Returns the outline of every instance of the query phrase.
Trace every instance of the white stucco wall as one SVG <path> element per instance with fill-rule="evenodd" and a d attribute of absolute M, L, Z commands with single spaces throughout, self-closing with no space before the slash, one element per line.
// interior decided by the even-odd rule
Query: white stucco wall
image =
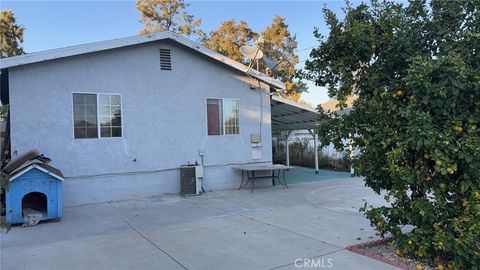
<path fill-rule="evenodd" d="M 69 205 L 156 195 L 166 192 L 179 192 L 179 166 L 188 163 L 201 162 L 200 149 L 204 150 L 205 186 L 209 190 L 233 188 L 239 184 L 240 176 L 228 166 L 252 162 L 271 162 L 271 132 L 270 101 L 267 93 L 256 90 L 251 90 L 243 74 L 172 42 L 161 41 L 152 43 L 10 68 L 11 149 L 14 155 L 35 148 L 53 160 L 51 164 L 61 170 L 67 178 L 65 183 L 64 202 Z M 113 93 L 122 95 L 123 138 L 73 139 L 72 96 L 73 92 Z M 240 135 L 207 136 L 206 98 L 234 98 L 240 100 Z M 252 160 L 250 134 L 259 132 L 262 126 L 262 160 Z M 159 48 L 170 48 L 172 52 L 172 71 L 160 71 Z M 260 99 L 263 103 L 263 122 L 260 126 Z"/>

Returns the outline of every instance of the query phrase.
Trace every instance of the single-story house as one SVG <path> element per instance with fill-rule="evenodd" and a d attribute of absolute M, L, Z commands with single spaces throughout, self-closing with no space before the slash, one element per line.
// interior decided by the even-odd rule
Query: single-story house
<path fill-rule="evenodd" d="M 271 93 L 285 88 L 282 83 L 172 32 L 160 32 L 21 55 L 0 60 L 2 104 L 9 104 L 8 145 L 12 158 L 34 148 L 52 159 L 51 164 L 62 171 L 65 178 L 63 185 L 64 206 L 152 196 L 167 193 L 178 193 L 180 186 L 180 166 L 184 164 L 203 164 L 203 186 L 206 191 L 237 188 L 241 183 L 241 175 L 230 167 L 241 164 L 272 164 L 272 144 Z"/>

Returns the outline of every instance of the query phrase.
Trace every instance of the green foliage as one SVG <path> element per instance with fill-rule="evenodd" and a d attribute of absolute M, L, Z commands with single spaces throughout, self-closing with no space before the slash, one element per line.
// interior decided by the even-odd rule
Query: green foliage
<path fill-rule="evenodd" d="M 278 63 L 278 67 L 272 72 L 271 76 L 279 79 L 286 84 L 286 96 L 307 91 L 306 84 L 298 80 L 294 81 L 296 70 L 295 68 L 299 61 L 298 55 L 296 53 L 298 43 L 296 40 L 296 35 L 292 35 L 289 30 L 284 18 L 279 16 L 275 16 L 272 21 L 272 24 L 269 26 L 260 34 L 264 41 L 263 43 L 259 45 L 265 55 L 271 58 Z M 260 70 L 263 71 L 268 67 L 262 62 L 260 64 Z"/>
<path fill-rule="evenodd" d="M 291 158 L 292 164 L 300 164 L 300 162 L 304 160 L 306 156 L 313 156 L 311 151 L 314 149 L 310 149 L 308 139 L 299 139 L 291 143 L 289 143 L 289 148 L 290 146 L 289 153 Z"/>
<path fill-rule="evenodd" d="M 222 23 L 219 28 L 211 32 L 209 36 L 203 41 L 204 45 L 212 50 L 216 51 L 232 59 L 240 62 L 244 62 L 244 58 L 240 51 L 240 47 L 245 45 L 250 42 L 254 39 L 258 37 L 258 34 L 253 31 L 248 26 L 246 22 L 242 21 L 238 24 L 236 24 L 234 19 L 232 19 Z"/>
<path fill-rule="evenodd" d="M 7 175 L 3 173 L 0 173 L 0 194 L 3 193 L 9 189 L 10 183 L 8 180 Z M 6 228 L 7 230 L 7 232 L 10 228 L 10 224 L 7 224 L 6 222 L 1 216 L 3 214 L 5 210 L 3 203 L 0 203 L 0 224 L 0 228 Z"/>
<path fill-rule="evenodd" d="M 315 168 L 315 159 L 314 148 L 310 147 L 307 139 L 300 139 L 290 143 L 289 144 L 290 165 L 312 168 Z M 318 153 L 318 160 L 319 168 L 323 169 L 339 171 L 350 171 L 350 159 L 348 153 L 343 154 L 338 157 L 331 156 L 324 154 L 319 148 Z M 274 164 L 286 164 L 286 151 L 283 138 L 283 143 L 276 144 L 273 159 Z"/>
<path fill-rule="evenodd" d="M 353 163 L 357 172 L 365 176 L 366 185 L 378 193 L 386 194 L 387 205 L 380 207 L 367 207 L 363 209 L 380 235 L 391 234 L 396 238 L 399 251 L 406 256 L 421 258 L 428 261 L 465 269 L 480 269 L 480 144 L 480 48 L 480 2 L 473 0 L 458 1 L 433 1 L 428 4 L 422 1 L 412 1 L 406 6 L 397 3 L 372 1 L 370 5 L 362 4 L 356 7 L 347 6 L 345 19 L 340 21 L 332 11 L 325 9 L 324 15 L 331 32 L 325 37 L 316 29 L 315 34 L 321 44 L 311 52 L 312 61 L 306 61 L 306 75 L 318 85 L 327 85 L 330 96 L 343 102 L 353 92 L 357 97 L 350 114 L 339 115 L 319 109 L 321 124 L 318 131 L 322 144 L 332 143 L 343 149 L 342 139 L 355 134 L 354 146 L 360 151 Z M 405 233 L 401 229 L 409 224 L 414 229 Z"/>
<path fill-rule="evenodd" d="M 187 36 L 196 36 L 200 39 L 204 37 L 205 33 L 199 28 L 201 24 L 201 19 L 195 19 L 193 15 L 187 13 L 186 9 L 188 8 L 189 4 L 184 0 L 137 0 L 136 8 L 141 14 L 141 22 L 144 23 L 145 27 L 140 33 L 145 34 L 164 31 L 170 31 Z"/>
<path fill-rule="evenodd" d="M 8 117 L 9 105 L 7 104 L 3 105 L 1 105 L 0 108 L 0 118 L 6 118 Z"/>
<path fill-rule="evenodd" d="M 21 44 L 23 41 L 23 34 L 24 28 L 16 24 L 14 13 L 10 10 L 0 10 L 0 41 L 1 45 L 0 54 L 0 58 L 4 58 L 19 55 L 24 53 Z"/>
<path fill-rule="evenodd" d="M 298 56 L 295 54 L 298 44 L 296 40 L 296 36 L 291 34 L 285 21 L 285 18 L 279 16 L 275 16 L 272 21 L 272 24 L 265 29 L 261 34 L 261 36 L 264 40 L 260 47 L 266 55 L 279 63 L 277 70 L 272 74 L 277 77 L 288 77 L 295 73 L 295 66 L 299 60 Z"/>
<path fill-rule="evenodd" d="M 23 41 L 23 34 L 24 28 L 16 24 L 14 13 L 10 10 L 0 10 L 0 37 L 1 41 L 0 58 L 4 58 L 19 55 L 24 53 L 24 52 L 20 45 Z M 8 189 L 9 185 L 9 181 L 7 179 L 5 174 L 0 172 L 0 194 L 4 193 Z M 3 203 L 0 203 L 0 227 L 5 227 L 9 230 L 9 225 L 5 223 L 5 220 L 1 219 L 1 215 L 4 211 L 4 207 Z M 8 105 L 2 105 L 0 111 L 0 117 L 6 117 L 9 107 Z"/>
<path fill-rule="evenodd" d="M 255 32 L 242 20 L 238 25 L 233 19 L 223 22 L 218 29 L 211 32 L 209 36 L 204 38 L 203 44 L 207 47 L 237 61 L 245 63 L 245 60 L 239 49 L 241 46 L 251 44 L 261 36 L 264 42 L 257 44 L 265 55 L 271 58 L 278 63 L 277 68 L 269 75 L 285 83 L 286 87 L 286 92 L 281 94 L 285 97 L 297 101 L 300 97 L 300 93 L 308 91 L 305 83 L 295 78 L 296 71 L 295 67 L 298 63 L 299 59 L 296 53 L 297 45 L 296 36 L 291 34 L 285 21 L 285 19 L 279 16 L 275 16 L 272 21 L 272 24 L 259 34 Z M 266 73 L 268 67 L 264 63 L 263 61 L 259 61 L 259 71 Z M 254 63 L 253 68 L 257 68 Z"/>
<path fill-rule="evenodd" d="M 10 183 L 6 174 L 2 172 L 0 172 L 0 194 L 4 193 L 9 189 Z M 0 228 L 2 227 L 7 228 L 8 231 L 10 227 L 10 224 L 6 224 L 5 219 L 4 221 L 1 217 L 3 214 L 5 210 L 3 203 L 4 202 L 0 202 Z M 0 117 L 4 118 L 7 117 L 8 113 L 9 107 L 8 105 L 2 105 L 0 111 Z"/>

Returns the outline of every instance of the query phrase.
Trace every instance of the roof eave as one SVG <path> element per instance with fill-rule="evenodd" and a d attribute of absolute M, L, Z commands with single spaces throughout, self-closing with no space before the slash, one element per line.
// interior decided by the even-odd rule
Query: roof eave
<path fill-rule="evenodd" d="M 169 31 L 165 31 L 144 35 L 140 35 L 110 40 L 72 46 L 26 54 L 2 59 L 0 59 L 0 69 L 15 67 L 23 65 L 46 61 L 61 58 L 62 58 L 113 49 L 118 48 L 162 40 L 170 39 L 191 49 L 198 51 L 207 56 L 245 73 L 248 71 L 249 75 L 253 76 L 262 81 L 278 89 L 285 89 L 285 85 L 281 82 L 253 69 L 248 70 L 248 67 L 238 62 L 223 55 L 206 48 L 201 45 L 182 36 Z"/>

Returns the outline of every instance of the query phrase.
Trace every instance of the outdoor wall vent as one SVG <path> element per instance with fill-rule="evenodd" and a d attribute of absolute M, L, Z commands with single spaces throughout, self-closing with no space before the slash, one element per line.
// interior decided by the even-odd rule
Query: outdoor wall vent
<path fill-rule="evenodd" d="M 171 50 L 169 49 L 160 49 L 160 64 L 161 70 L 165 70 L 170 71 L 172 70 L 171 59 Z"/>

